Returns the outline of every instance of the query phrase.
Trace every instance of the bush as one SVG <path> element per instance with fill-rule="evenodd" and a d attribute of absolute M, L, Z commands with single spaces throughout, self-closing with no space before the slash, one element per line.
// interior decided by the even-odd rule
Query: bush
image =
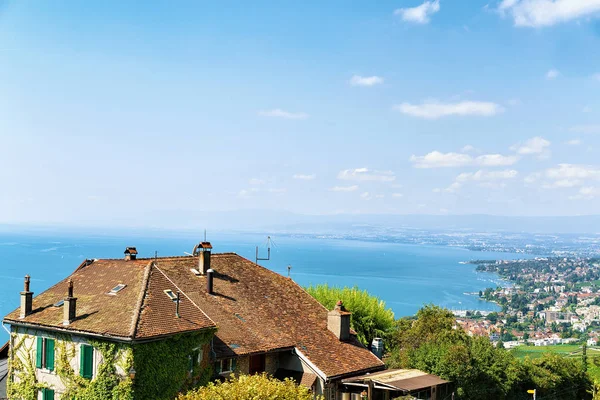
<path fill-rule="evenodd" d="M 356 287 L 351 288 L 345 287 L 343 288 L 324 285 L 310 286 L 305 290 L 330 311 L 333 309 L 338 301 L 342 300 L 346 309 L 352 313 L 351 320 L 351 328 L 356 331 L 358 340 L 364 345 L 368 347 L 376 336 L 384 339 L 384 344 L 387 348 L 389 338 L 394 329 L 395 323 L 394 314 L 392 310 L 386 307 L 385 302 L 377 297 L 369 294 L 366 290 L 360 290 Z"/>
<path fill-rule="evenodd" d="M 264 373 L 261 375 L 247 375 L 233 376 L 224 382 L 210 383 L 207 386 L 196 389 L 185 394 L 180 395 L 176 400 L 254 400 L 258 399 L 265 400 L 313 400 L 313 394 L 311 394 L 308 388 L 302 386 L 298 386 L 293 380 L 289 379 L 282 381 L 270 377 Z"/>

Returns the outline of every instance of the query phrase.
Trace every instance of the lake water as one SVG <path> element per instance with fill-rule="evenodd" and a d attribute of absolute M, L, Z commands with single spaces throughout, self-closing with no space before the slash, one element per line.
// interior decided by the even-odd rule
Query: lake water
<path fill-rule="evenodd" d="M 454 247 L 398 244 L 341 240 L 283 237 L 274 237 L 270 261 L 258 262 L 278 273 L 288 275 L 287 265 L 292 265 L 291 277 L 302 286 L 323 283 L 342 286 L 358 286 L 383 299 L 397 317 L 411 315 L 425 304 L 431 303 L 452 309 L 496 310 L 495 304 L 479 300 L 477 296 L 465 294 L 497 286 L 501 282 L 495 274 L 477 273 L 474 265 L 459 263 L 474 259 L 509 259 L 524 258 L 523 254 L 476 252 Z M 156 250 L 159 256 L 189 254 L 200 236 L 170 234 L 163 237 L 132 235 L 126 237 L 65 234 L 12 234 L 0 233 L 0 317 L 19 307 L 19 294 L 23 286 L 23 275 L 31 275 L 32 289 L 36 295 L 67 276 L 86 258 L 121 258 L 126 246 L 136 246 L 142 257 L 153 257 Z M 217 233 L 209 236 L 214 248 L 212 252 L 235 252 L 251 260 L 255 259 L 255 246 L 260 245 L 261 258 L 266 256 L 266 235 Z M 6 331 L 0 329 L 0 343 L 8 339 Z"/>

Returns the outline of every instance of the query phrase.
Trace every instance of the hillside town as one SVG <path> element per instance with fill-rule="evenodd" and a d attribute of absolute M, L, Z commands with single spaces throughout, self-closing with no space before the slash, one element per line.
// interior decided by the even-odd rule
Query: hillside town
<path fill-rule="evenodd" d="M 501 260 L 481 260 L 471 261 L 481 271 L 498 273 L 507 283 L 507 287 L 488 288 L 478 293 L 479 298 L 497 303 L 502 309 L 497 312 L 457 312 L 457 325 L 473 336 L 487 336 L 494 342 L 502 343 L 504 347 L 510 348 L 526 344 L 540 346 L 581 342 L 593 347 L 598 343 L 600 332 L 600 260 L 596 258 L 560 258 L 545 257 L 526 260 L 509 261 Z"/>

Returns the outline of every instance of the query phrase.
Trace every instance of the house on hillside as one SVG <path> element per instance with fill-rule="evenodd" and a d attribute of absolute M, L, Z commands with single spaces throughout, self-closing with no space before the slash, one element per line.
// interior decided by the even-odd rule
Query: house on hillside
<path fill-rule="evenodd" d="M 20 308 L 7 315 L 3 322 L 11 326 L 10 355 L 12 369 L 9 374 L 8 389 L 12 399 L 18 399 L 22 393 L 36 389 L 40 400 L 75 398 L 87 391 L 110 390 L 120 398 L 155 399 L 171 398 L 179 391 L 215 378 L 224 378 L 233 372 L 250 374 L 266 372 L 280 378 L 291 377 L 329 400 L 347 399 L 352 387 L 342 383 L 348 379 L 383 370 L 383 362 L 359 342 L 350 328 L 350 315 L 339 302 L 334 310 L 327 310 L 292 280 L 260 266 L 234 253 L 212 254 L 211 243 L 203 242 L 195 247 L 193 255 L 181 257 L 138 258 L 136 248 L 126 248 L 124 258 L 86 260 L 69 276 L 34 298 L 29 276 L 25 277 Z"/>

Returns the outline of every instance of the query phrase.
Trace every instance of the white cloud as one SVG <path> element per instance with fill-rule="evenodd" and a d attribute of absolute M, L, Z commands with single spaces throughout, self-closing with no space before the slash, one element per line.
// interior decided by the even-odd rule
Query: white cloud
<path fill-rule="evenodd" d="M 452 152 L 448 153 L 442 153 L 438 151 L 434 151 L 422 156 L 411 155 L 410 160 L 415 168 L 441 168 L 446 167 L 477 166 L 507 166 L 515 164 L 518 160 L 518 156 L 506 156 L 499 154 L 492 154 L 482 155 L 475 158 L 467 154 L 457 153 Z"/>
<path fill-rule="evenodd" d="M 409 160 L 414 163 L 414 167 L 419 168 L 429 168 L 452 167 L 456 167 L 469 165 L 473 162 L 473 158 L 469 155 L 451 152 L 449 153 L 442 153 L 438 151 L 434 151 L 422 156 L 418 156 L 412 155 Z"/>
<path fill-rule="evenodd" d="M 309 117 L 308 113 L 300 112 L 291 112 L 285 111 L 281 109 L 273 109 L 271 110 L 259 111 L 259 116 L 270 117 L 289 119 L 305 119 Z"/>
<path fill-rule="evenodd" d="M 479 150 L 473 146 L 471 145 L 465 145 L 461 150 L 462 153 L 479 152 Z"/>
<path fill-rule="evenodd" d="M 363 199 L 367 200 L 371 199 L 371 197 L 369 193 L 370 192 L 364 192 L 362 193 L 361 193 L 360 197 Z"/>
<path fill-rule="evenodd" d="M 250 197 L 254 194 L 260 191 L 256 188 L 252 188 L 250 189 L 245 189 L 241 190 L 238 192 L 238 196 L 242 198 L 246 198 Z"/>
<path fill-rule="evenodd" d="M 375 76 L 365 77 L 357 75 L 353 75 L 349 82 L 351 86 L 372 86 L 383 83 L 384 81 L 383 77 Z"/>
<path fill-rule="evenodd" d="M 253 178 L 249 180 L 249 184 L 252 185 L 261 185 L 265 184 L 265 181 L 261 179 L 255 178 Z"/>
<path fill-rule="evenodd" d="M 294 174 L 293 177 L 293 179 L 309 181 L 307 180 L 313 180 L 317 177 L 316 176 L 315 174 Z"/>
<path fill-rule="evenodd" d="M 600 197 L 600 189 L 599 187 L 595 187 L 587 186 L 589 187 L 584 187 L 580 188 L 578 194 L 576 195 L 570 196 L 569 199 L 576 200 L 580 199 L 587 200 L 591 200 L 597 197 Z"/>
<path fill-rule="evenodd" d="M 590 134 L 600 134 L 600 125 L 577 125 L 579 126 L 574 126 L 570 128 L 570 131 L 577 133 Z"/>
<path fill-rule="evenodd" d="M 600 169 L 594 167 L 582 165 L 568 164 L 558 164 L 557 167 L 546 170 L 546 177 L 557 180 L 566 179 L 571 179 L 575 178 L 580 179 L 595 179 L 600 178 Z"/>
<path fill-rule="evenodd" d="M 396 9 L 394 12 L 395 15 L 399 15 L 404 21 L 422 24 L 427 24 L 430 20 L 430 16 L 436 13 L 440 10 L 440 0 L 434 0 L 432 1 L 426 1 L 422 4 L 418 6 L 411 8 L 406 8 Z"/>
<path fill-rule="evenodd" d="M 513 19 L 516 26 L 536 27 L 549 26 L 559 23 L 584 17 L 597 15 L 600 11 L 600 0 L 503 0 L 499 6 L 498 9 L 501 14 L 509 13 Z"/>
<path fill-rule="evenodd" d="M 400 198 L 404 196 L 402 193 L 392 193 L 392 197 L 396 198 Z"/>
<path fill-rule="evenodd" d="M 553 80 L 557 78 L 560 74 L 558 70 L 554 69 L 550 69 L 546 74 L 546 79 L 551 80 Z"/>
<path fill-rule="evenodd" d="M 352 192 L 358 190 L 358 186 L 357 185 L 353 185 L 351 186 L 335 186 L 330 189 L 331 191 L 338 192 Z"/>
<path fill-rule="evenodd" d="M 579 139 L 573 139 L 565 142 L 565 144 L 572 146 L 576 146 L 582 144 L 582 141 Z"/>
<path fill-rule="evenodd" d="M 550 146 L 551 142 L 543 138 L 538 136 L 530 139 L 522 143 L 517 144 L 511 147 L 511 149 L 521 155 L 543 154 L 548 151 L 548 147 Z"/>
<path fill-rule="evenodd" d="M 499 154 L 490 154 L 486 155 L 479 156 L 474 160 L 474 164 L 477 165 L 492 167 L 493 166 L 508 166 L 513 165 L 518 162 L 519 158 L 516 156 L 506 156 Z"/>
<path fill-rule="evenodd" d="M 476 181 L 480 182 L 500 180 L 513 179 L 518 176 L 518 171 L 514 170 L 488 171 L 484 170 L 479 170 L 473 173 L 462 173 L 456 177 L 456 181 L 459 182 Z"/>
<path fill-rule="evenodd" d="M 390 182 L 394 181 L 396 178 L 392 171 L 382 171 L 370 170 L 367 168 L 357 168 L 355 169 L 351 169 L 343 170 L 339 172 L 337 178 L 343 180 L 365 181 L 369 181 Z"/>
<path fill-rule="evenodd" d="M 457 116 L 493 116 L 505 110 L 498 104 L 490 102 L 465 101 L 453 103 L 443 103 L 431 101 L 427 101 L 419 105 L 406 102 L 393 106 L 394 109 L 408 115 L 421 118 L 432 119 L 456 115 Z"/>

